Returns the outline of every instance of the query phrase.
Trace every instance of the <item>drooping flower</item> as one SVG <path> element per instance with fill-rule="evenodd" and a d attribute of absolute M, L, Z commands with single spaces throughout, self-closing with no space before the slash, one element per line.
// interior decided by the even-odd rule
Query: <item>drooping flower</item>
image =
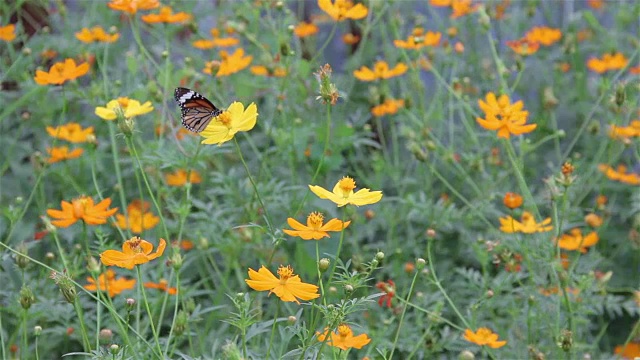
<path fill-rule="evenodd" d="M 150 203 L 137 200 L 135 200 L 127 206 L 127 217 L 121 214 L 116 214 L 116 226 L 122 229 L 129 229 L 132 233 L 139 234 L 146 230 L 154 228 L 159 222 L 161 219 L 149 211 L 150 207 Z"/>
<path fill-rule="evenodd" d="M 245 56 L 244 49 L 238 47 L 233 54 L 229 54 L 225 51 L 220 51 L 221 60 L 216 77 L 227 76 L 238 72 L 248 67 L 251 62 L 253 57 L 249 55 Z"/>
<path fill-rule="evenodd" d="M 105 120 L 113 120 L 117 119 L 118 115 L 121 114 L 128 119 L 151 112 L 154 109 L 150 101 L 148 101 L 142 104 L 139 101 L 125 97 L 119 97 L 118 99 L 112 100 L 107 103 L 106 107 L 96 107 L 95 110 L 96 115 Z"/>
<path fill-rule="evenodd" d="M 367 334 L 361 334 L 353 337 L 353 331 L 347 324 L 340 324 L 335 332 L 329 332 L 330 330 L 326 327 L 323 333 L 316 333 L 319 342 L 324 342 L 326 339 L 326 344 L 346 351 L 351 348 L 361 349 L 371 341 Z"/>
<path fill-rule="evenodd" d="M 269 291 L 269 294 L 273 293 L 283 301 L 301 303 L 297 300 L 311 300 L 319 297 L 318 288 L 316 285 L 301 282 L 299 275 L 293 275 L 293 269 L 289 266 L 285 267 L 281 265 L 278 270 L 278 279 L 263 265 L 258 271 L 249 268 L 248 273 L 249 279 L 245 280 L 249 287 L 257 291 Z"/>
<path fill-rule="evenodd" d="M 386 115 L 392 115 L 397 113 L 400 108 L 404 107 L 405 101 L 402 99 L 386 99 L 384 103 L 373 107 L 371 110 L 372 115 L 379 117 Z"/>
<path fill-rule="evenodd" d="M 614 348 L 614 353 L 624 359 L 630 359 L 628 360 L 635 359 L 640 357 L 640 343 L 634 342 L 630 342 L 625 345 L 619 345 Z"/>
<path fill-rule="evenodd" d="M 529 234 L 539 232 L 544 232 L 552 230 L 553 226 L 550 225 L 551 221 L 551 218 L 547 218 L 540 223 L 536 223 L 534 216 L 530 213 L 526 211 L 522 212 L 521 220 L 523 221 L 520 222 L 509 216 L 499 218 L 500 223 L 501 225 L 500 230 L 505 233 L 525 233 Z"/>
<path fill-rule="evenodd" d="M 619 70 L 625 67 L 628 63 L 628 59 L 621 53 L 606 53 L 600 58 L 590 58 L 587 63 L 587 67 L 591 70 L 595 72 L 600 74 L 612 70 Z"/>
<path fill-rule="evenodd" d="M 517 54 L 522 56 L 526 56 L 531 55 L 537 52 L 541 44 L 534 42 L 524 38 L 517 40 L 513 41 L 506 41 L 506 45 L 510 48 Z"/>
<path fill-rule="evenodd" d="M 106 272 L 99 275 L 97 283 L 93 277 L 87 277 L 88 284 L 83 287 L 86 289 L 92 291 L 97 291 L 99 286 L 100 291 L 107 291 L 109 296 L 109 297 L 113 297 L 123 292 L 123 291 L 132 289 L 135 287 L 136 281 L 135 279 L 128 279 L 121 277 L 116 279 L 116 273 L 111 269 L 107 269 Z"/>
<path fill-rule="evenodd" d="M 267 67 L 262 65 L 251 66 L 250 71 L 255 75 L 261 76 L 276 77 L 283 77 L 287 75 L 287 70 L 280 66 L 271 67 Z"/>
<path fill-rule="evenodd" d="M 82 42 L 86 43 L 101 42 L 108 43 L 112 43 L 116 41 L 119 37 L 119 33 L 111 34 L 107 34 L 104 29 L 100 26 L 95 26 L 90 29 L 88 28 L 84 28 L 79 32 L 75 33 L 76 38 Z"/>
<path fill-rule="evenodd" d="M 537 127 L 537 124 L 526 124 L 528 115 L 528 111 L 522 110 L 523 106 L 523 101 L 518 101 L 512 104 L 508 96 L 505 93 L 498 98 L 490 91 L 486 96 L 486 102 L 482 100 L 478 100 L 478 104 L 485 114 L 485 119 L 478 117 L 476 119 L 480 126 L 489 130 L 497 130 L 498 137 L 509 139 L 511 135 L 519 135 L 531 132 Z"/>
<path fill-rule="evenodd" d="M 212 39 L 205 39 L 197 40 L 192 43 L 193 46 L 199 49 L 209 49 L 215 47 L 227 47 L 234 46 L 239 44 L 239 39 L 231 37 L 225 37 L 227 38 L 220 37 L 220 30 L 215 28 L 210 30 L 212 35 Z"/>
<path fill-rule="evenodd" d="M 338 181 L 331 192 L 319 186 L 313 185 L 309 185 L 310 190 L 320 198 L 323 199 L 327 199 L 335 203 L 340 207 L 350 204 L 358 206 L 372 204 L 378 202 L 383 196 L 382 191 L 371 191 L 366 188 L 361 189 L 354 193 L 355 185 L 355 181 L 349 177 L 344 177 Z"/>
<path fill-rule="evenodd" d="M 82 196 L 69 202 L 65 201 L 61 201 L 61 210 L 51 209 L 47 209 L 47 214 L 54 219 L 51 223 L 57 227 L 65 228 L 70 226 L 80 220 L 84 221 L 87 225 L 96 225 L 105 224 L 108 218 L 117 212 L 118 208 L 109 209 L 111 202 L 111 198 L 106 198 L 95 205 L 92 198 L 87 196 Z"/>
<path fill-rule="evenodd" d="M 334 21 L 342 21 L 348 19 L 358 20 L 366 17 L 368 13 L 368 9 L 363 4 L 359 3 L 354 5 L 353 1 L 349 0 L 318 0 L 318 4 L 319 8 L 329 15 Z"/>
<path fill-rule="evenodd" d="M 426 46 L 437 46 L 441 39 L 442 34 L 438 32 L 429 31 L 425 33 L 423 28 L 419 27 L 416 27 L 410 36 L 408 36 L 406 40 L 394 40 L 394 45 L 399 48 L 412 49 L 419 49 Z"/>
<path fill-rule="evenodd" d="M 396 289 L 395 284 L 393 280 L 390 279 L 385 282 L 378 282 L 375 287 L 384 292 L 383 296 L 379 297 L 378 302 L 379 306 L 383 306 L 386 300 L 386 306 L 391 309 L 392 305 L 392 300 L 395 295 Z"/>
<path fill-rule="evenodd" d="M 158 283 L 150 282 L 146 282 L 143 284 L 145 288 L 157 289 L 166 292 L 170 295 L 176 295 L 178 290 L 174 287 L 168 287 L 168 283 L 166 279 L 161 279 Z"/>
<path fill-rule="evenodd" d="M 297 236 L 305 240 L 319 240 L 325 237 L 329 237 L 328 231 L 341 231 L 349 226 L 350 221 L 343 222 L 335 218 L 330 220 L 325 224 L 323 222 L 324 218 L 322 214 L 318 212 L 312 212 L 307 219 L 307 225 L 304 225 L 292 218 L 288 218 L 287 222 L 294 230 L 285 229 L 282 231 L 291 236 Z"/>
<path fill-rule="evenodd" d="M 507 192 L 504 196 L 503 200 L 503 204 L 507 207 L 511 209 L 513 209 L 517 208 L 521 206 L 523 202 L 523 200 L 522 196 L 516 193 L 511 192 Z"/>
<path fill-rule="evenodd" d="M 77 65 L 74 59 L 69 58 L 62 62 L 58 62 L 51 66 L 49 72 L 38 70 L 36 71 L 35 82 L 40 85 L 60 85 L 69 80 L 75 79 L 88 73 L 89 69 L 89 65 L 87 62 Z"/>
<path fill-rule="evenodd" d="M 80 143 L 87 142 L 92 136 L 95 137 L 94 132 L 94 127 L 89 127 L 84 129 L 77 123 L 70 122 L 70 123 L 63 125 L 55 127 L 47 126 L 46 130 L 49 135 L 55 138 L 67 141 L 74 143 Z"/>
<path fill-rule="evenodd" d="M 136 236 L 130 239 L 125 241 L 122 246 L 122 251 L 112 250 L 107 250 L 100 254 L 100 258 L 103 264 L 107 266 L 116 266 L 129 269 L 133 269 L 137 265 L 146 263 L 161 256 L 165 250 L 166 244 L 165 240 L 161 239 L 155 252 L 152 253 L 154 245 Z"/>
<path fill-rule="evenodd" d="M 196 184 L 201 183 L 202 180 L 200 174 L 195 170 L 191 170 L 188 177 L 187 174 L 188 172 L 184 169 L 177 169 L 174 173 L 165 174 L 165 180 L 169 186 L 183 186 L 187 183 Z"/>
<path fill-rule="evenodd" d="M 184 12 L 173 13 L 171 7 L 167 6 L 163 6 L 158 14 L 148 14 L 141 17 L 142 20 L 147 23 L 177 23 L 184 22 L 188 21 L 192 19 L 192 15 Z"/>
<path fill-rule="evenodd" d="M 640 175 L 632 172 L 628 172 L 626 165 L 619 164 L 616 169 L 606 164 L 599 164 L 598 169 L 606 175 L 611 180 L 622 182 L 631 185 L 640 185 Z"/>
<path fill-rule="evenodd" d="M 4 26 L 0 26 L 0 40 L 2 40 L 6 42 L 10 42 L 14 40 L 16 36 L 15 31 L 15 24 L 11 24 Z"/>
<path fill-rule="evenodd" d="M 233 102 L 227 109 L 211 121 L 209 125 L 199 134 L 206 139 L 202 140 L 202 144 L 216 144 L 220 145 L 225 142 L 231 140 L 237 132 L 250 130 L 256 125 L 258 113 L 256 104 L 252 103 L 245 109 L 243 104 L 239 102 Z"/>
<path fill-rule="evenodd" d="M 363 66 L 359 69 L 354 71 L 354 76 L 358 79 L 362 81 L 374 81 L 380 79 L 388 79 L 394 77 L 399 76 L 403 74 L 408 70 L 408 66 L 402 63 L 398 63 L 394 68 L 390 69 L 388 64 L 385 61 L 381 60 L 376 62 L 373 69 Z"/>
<path fill-rule="evenodd" d="M 310 36 L 314 35 L 318 33 L 319 29 L 316 24 L 306 22 L 302 22 L 297 25 L 296 25 L 294 29 L 294 33 L 297 37 L 301 38 Z"/>
<path fill-rule="evenodd" d="M 138 10 L 149 10 L 154 9 L 160 6 L 159 0 L 111 0 L 107 5 L 111 9 L 128 13 L 132 15 L 137 13 Z"/>
<path fill-rule="evenodd" d="M 496 349 L 504 346 L 508 342 L 504 341 L 498 341 L 498 335 L 494 333 L 489 329 L 484 327 L 479 329 L 475 332 L 471 331 L 470 329 L 466 329 L 464 333 L 464 339 L 472 343 L 482 346 L 487 345 L 492 348 Z"/>
<path fill-rule="evenodd" d="M 81 148 L 77 148 L 70 151 L 69 147 L 65 146 L 57 147 L 48 148 L 47 151 L 50 157 L 46 161 L 51 164 L 80 157 L 85 150 Z"/>
<path fill-rule="evenodd" d="M 544 26 L 536 26 L 527 32 L 524 37 L 527 40 L 532 43 L 537 43 L 545 46 L 549 46 L 559 41 L 562 37 L 562 33 L 560 29 L 552 28 Z"/>
<path fill-rule="evenodd" d="M 592 232 L 587 235 L 583 237 L 582 232 L 580 228 L 574 228 L 569 231 L 569 234 L 563 234 L 557 242 L 559 247 L 562 249 L 569 251 L 579 250 L 580 252 L 585 253 L 589 247 L 596 245 L 599 240 L 599 236 L 596 232 Z"/>

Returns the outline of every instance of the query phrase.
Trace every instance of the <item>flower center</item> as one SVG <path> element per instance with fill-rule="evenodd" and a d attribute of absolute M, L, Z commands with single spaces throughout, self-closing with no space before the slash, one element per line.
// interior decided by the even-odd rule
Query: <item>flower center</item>
<path fill-rule="evenodd" d="M 51 72 L 54 73 L 59 76 L 63 76 L 63 72 L 64 74 L 65 67 L 63 63 L 55 63 L 53 67 Z"/>
<path fill-rule="evenodd" d="M 348 336 L 350 332 L 350 328 L 346 325 L 342 324 L 344 325 L 340 325 L 337 330 L 338 335 L 343 339 L 344 339 Z"/>
<path fill-rule="evenodd" d="M 228 60 L 229 55 L 227 51 L 220 51 L 220 54 L 219 52 L 222 61 L 224 62 Z"/>
<path fill-rule="evenodd" d="M 121 108 L 126 109 L 128 107 L 129 103 L 129 99 L 125 97 L 119 97 L 117 100 Z"/>
<path fill-rule="evenodd" d="M 343 177 L 339 182 L 339 188 L 342 190 L 344 198 L 348 197 L 355 187 L 355 182 L 352 178 L 348 177 Z"/>
<path fill-rule="evenodd" d="M 126 241 L 127 246 L 134 252 L 137 253 L 142 253 L 143 251 L 141 247 L 140 246 L 141 242 L 141 238 L 137 236 L 136 237 L 132 237 L 132 238 Z"/>
<path fill-rule="evenodd" d="M 490 336 L 492 335 L 492 332 L 490 330 L 483 328 L 482 328 L 478 330 L 477 335 L 481 340 L 482 341 L 488 341 Z"/>
<path fill-rule="evenodd" d="M 290 265 L 285 267 L 281 265 L 278 270 L 278 274 L 280 278 L 280 283 L 281 285 L 285 285 L 287 281 L 293 274 L 293 270 L 291 266 Z"/>
<path fill-rule="evenodd" d="M 217 116 L 217 120 L 219 121 L 226 126 L 229 127 L 232 119 L 231 113 L 228 111 L 224 111 L 224 112 Z"/>
<path fill-rule="evenodd" d="M 72 201 L 73 209 L 73 213 L 74 217 L 78 219 L 83 217 L 84 213 L 85 215 L 87 201 L 88 201 L 86 197 L 82 197 Z"/>
<path fill-rule="evenodd" d="M 378 61 L 374 66 L 374 72 L 377 77 L 381 77 L 388 69 L 388 65 L 383 61 Z"/>
<path fill-rule="evenodd" d="M 308 217 L 307 219 L 308 225 L 314 229 L 315 230 L 317 230 L 322 227 L 324 218 L 322 214 L 318 212 L 312 212 Z"/>

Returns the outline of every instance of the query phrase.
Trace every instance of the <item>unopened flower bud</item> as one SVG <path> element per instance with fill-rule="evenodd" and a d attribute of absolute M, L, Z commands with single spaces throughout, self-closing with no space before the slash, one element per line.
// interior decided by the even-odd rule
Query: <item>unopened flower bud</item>
<path fill-rule="evenodd" d="M 289 33 L 293 33 L 295 29 L 295 26 L 293 25 L 288 25 L 287 29 Z"/>
<path fill-rule="evenodd" d="M 87 270 L 92 274 L 94 275 L 99 274 L 101 269 L 100 267 L 100 263 L 92 256 L 88 258 Z"/>
<path fill-rule="evenodd" d="M 473 360 L 475 359 L 475 355 L 472 352 L 468 350 L 465 350 L 461 352 L 458 357 L 459 360 Z"/>
<path fill-rule="evenodd" d="M 116 344 L 112 344 L 109 348 L 109 350 L 112 355 L 116 355 L 119 351 L 119 346 Z"/>
<path fill-rule="evenodd" d="M 36 301 L 35 296 L 32 291 L 29 287 L 23 285 L 23 286 L 20 291 L 19 296 L 19 301 L 23 309 L 28 310 L 35 302 Z"/>
<path fill-rule="evenodd" d="M 163 58 L 167 58 L 169 56 L 169 52 L 167 50 L 163 50 L 165 51 L 162 51 L 161 55 Z"/>
<path fill-rule="evenodd" d="M 16 247 L 16 251 L 19 253 L 16 256 L 15 261 L 19 268 L 24 269 L 28 266 L 29 262 L 28 255 L 28 249 L 24 243 L 21 244 Z"/>
<path fill-rule="evenodd" d="M 27 47 L 24 47 L 22 50 L 23 55 L 27 56 L 31 55 L 32 51 L 31 48 Z"/>
<path fill-rule="evenodd" d="M 326 258 L 322 258 L 318 263 L 318 270 L 319 268 L 320 272 L 323 272 L 327 271 L 330 265 L 330 260 Z"/>
<path fill-rule="evenodd" d="M 297 320 L 296 316 L 290 315 L 292 316 L 289 316 L 287 320 L 290 325 L 291 325 L 295 324 Z"/>
<path fill-rule="evenodd" d="M 418 258 L 416 261 L 416 266 L 418 270 L 422 270 L 426 265 L 426 260 L 422 258 Z"/>
<path fill-rule="evenodd" d="M 478 12 L 479 16 L 479 22 L 482 28 L 486 31 L 490 30 L 491 24 L 491 20 L 487 13 L 485 8 L 481 7 Z"/>
<path fill-rule="evenodd" d="M 571 350 L 573 343 L 573 336 L 571 331 L 567 329 L 563 329 L 560 335 L 558 340 L 558 344 L 557 344 L 563 351 L 568 352 Z"/>
<path fill-rule="evenodd" d="M 385 255 L 382 251 L 376 253 L 375 258 L 376 260 L 381 261 L 384 259 Z"/>
<path fill-rule="evenodd" d="M 185 311 L 181 310 L 180 310 L 177 315 L 175 321 L 174 331 L 177 336 L 183 335 L 186 330 L 188 322 L 188 315 Z"/>
<path fill-rule="evenodd" d="M 196 306 L 195 300 L 193 298 L 189 298 L 185 300 L 184 303 L 183 307 L 186 312 L 190 314 L 195 310 Z"/>
<path fill-rule="evenodd" d="M 99 339 L 100 343 L 105 344 L 111 342 L 111 341 L 113 337 L 113 333 L 111 329 L 105 328 L 106 329 L 101 329 L 99 333 Z"/>
<path fill-rule="evenodd" d="M 487 298 L 491 298 L 495 295 L 494 294 L 493 290 L 490 289 L 486 291 L 485 295 Z"/>
<path fill-rule="evenodd" d="M 50 277 L 58 286 L 63 296 L 69 303 L 73 304 L 77 298 L 77 294 L 75 286 L 71 278 L 67 275 L 66 271 L 62 272 L 52 271 Z"/>
<path fill-rule="evenodd" d="M 49 264 L 53 262 L 55 259 L 55 254 L 51 252 L 47 252 L 45 255 L 45 259 Z"/>
<path fill-rule="evenodd" d="M 42 327 L 38 325 L 37 325 L 35 326 L 34 327 L 34 336 L 38 337 L 39 336 L 41 335 L 42 331 Z"/>
<path fill-rule="evenodd" d="M 353 293 L 354 289 L 354 287 L 352 285 L 348 284 L 344 286 L 344 289 L 347 294 L 349 294 Z"/>
<path fill-rule="evenodd" d="M 406 262 L 404 266 L 404 271 L 408 274 L 410 274 L 414 272 L 416 267 L 414 263 L 410 262 Z"/>
<path fill-rule="evenodd" d="M 622 106 L 624 103 L 626 98 L 625 85 L 623 82 L 619 82 L 616 87 L 615 98 L 615 102 L 618 107 Z"/>
<path fill-rule="evenodd" d="M 136 303 L 136 300 L 132 298 L 127 298 L 125 302 L 126 308 L 127 311 L 130 312 L 133 310 Z"/>
<path fill-rule="evenodd" d="M 328 292 L 332 294 L 336 294 L 337 292 L 337 288 L 335 286 L 331 286 L 328 288 Z"/>
<path fill-rule="evenodd" d="M 365 218 L 368 220 L 370 220 L 374 218 L 376 214 L 375 213 L 373 210 L 367 209 L 364 213 Z"/>
<path fill-rule="evenodd" d="M 426 234 L 427 238 L 432 239 L 436 237 L 436 235 L 437 235 L 435 230 L 431 228 L 430 228 L 426 230 Z"/>
<path fill-rule="evenodd" d="M 177 271 L 178 270 L 182 267 L 183 261 L 181 254 L 179 252 L 175 252 L 171 257 L 170 261 L 173 268 L 173 269 Z"/>
<path fill-rule="evenodd" d="M 208 239 L 203 237 L 201 237 L 198 242 L 198 248 L 204 250 L 208 249 L 209 245 Z"/>
<path fill-rule="evenodd" d="M 41 218 L 43 221 L 46 230 L 51 233 L 55 233 L 57 230 L 57 228 L 52 224 L 50 219 L 46 216 L 42 216 Z"/>

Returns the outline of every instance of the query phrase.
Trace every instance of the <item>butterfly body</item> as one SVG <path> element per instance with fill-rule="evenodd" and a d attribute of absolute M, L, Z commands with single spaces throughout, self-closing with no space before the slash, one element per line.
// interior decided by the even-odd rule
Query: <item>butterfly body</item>
<path fill-rule="evenodd" d="M 197 92 L 186 88 L 179 87 L 175 89 L 174 97 L 181 109 L 182 121 L 182 125 L 190 131 L 198 133 L 202 131 L 207 127 L 211 120 L 221 114 L 223 112 L 219 109 L 205 97 Z"/>

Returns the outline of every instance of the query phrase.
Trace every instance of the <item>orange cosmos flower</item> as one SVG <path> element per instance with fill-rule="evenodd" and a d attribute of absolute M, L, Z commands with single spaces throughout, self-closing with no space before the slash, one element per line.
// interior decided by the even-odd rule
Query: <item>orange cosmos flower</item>
<path fill-rule="evenodd" d="M 552 230 L 554 226 L 550 226 L 551 218 L 547 218 L 540 223 L 536 223 L 534 216 L 530 212 L 524 211 L 521 217 L 521 223 L 510 216 L 508 216 L 499 218 L 500 223 L 501 225 L 500 230 L 505 233 L 515 233 L 517 232 L 530 234 L 531 233 L 540 232 L 544 232 Z"/>
<path fill-rule="evenodd" d="M 158 14 L 148 14 L 141 17 L 144 22 L 151 23 L 177 23 L 184 22 L 188 21 L 192 19 L 192 15 L 184 12 L 173 13 L 171 7 L 167 6 L 163 6 Z"/>
<path fill-rule="evenodd" d="M 592 213 L 588 214 L 584 217 L 585 224 L 586 222 L 590 227 L 595 228 L 602 226 L 603 222 L 603 221 L 602 217 L 598 216 L 597 214 Z"/>
<path fill-rule="evenodd" d="M 128 218 L 121 214 L 116 214 L 116 226 L 122 229 L 128 229 L 133 233 L 139 234 L 145 230 L 154 228 L 159 222 L 160 218 L 154 215 L 149 210 L 150 206 L 148 202 L 144 202 L 139 200 L 133 200 L 127 207 Z"/>
<path fill-rule="evenodd" d="M 77 158 L 83 154 L 84 150 L 81 148 L 77 148 L 70 151 L 67 146 L 48 148 L 47 151 L 50 156 L 46 161 L 51 164 L 54 163 Z"/>
<path fill-rule="evenodd" d="M 306 37 L 314 35 L 318 33 L 319 29 L 315 24 L 306 22 L 302 22 L 295 26 L 294 30 L 294 34 L 300 38 Z"/>
<path fill-rule="evenodd" d="M 54 127 L 47 126 L 46 129 L 49 135 L 56 138 L 74 143 L 80 143 L 87 142 L 92 136 L 95 140 L 94 129 L 95 128 L 91 127 L 84 129 L 79 125 L 81 124 L 71 122 L 65 125 L 62 125 L 54 128 Z"/>
<path fill-rule="evenodd" d="M 509 139 L 511 135 L 519 135 L 531 132 L 537 127 L 537 124 L 531 124 L 525 125 L 528 116 L 528 112 L 523 110 L 523 102 L 521 101 L 511 104 L 509 97 L 504 94 L 498 98 L 490 91 L 486 96 L 486 102 L 482 100 L 477 101 L 480 107 L 484 112 L 486 119 L 476 118 L 480 126 L 486 129 L 498 131 L 498 137 Z"/>
<path fill-rule="evenodd" d="M 598 10 L 602 9 L 604 6 L 604 0 L 587 0 L 587 4 L 593 9 Z M 639 354 L 638 356 L 640 356 Z M 632 356 L 631 358 L 633 358 Z"/>
<path fill-rule="evenodd" d="M 640 175 L 632 172 L 627 172 L 627 167 L 621 164 L 617 166 L 617 170 L 608 165 L 604 164 L 599 164 L 598 169 L 602 172 L 610 179 L 615 181 L 619 181 L 627 184 L 634 185 L 640 185 Z"/>
<path fill-rule="evenodd" d="M 202 180 L 200 175 L 196 170 L 192 170 L 187 178 L 187 171 L 183 169 L 179 169 L 174 172 L 165 175 L 165 179 L 167 183 L 167 185 L 172 186 L 184 186 L 188 182 L 194 184 L 201 183 Z"/>
<path fill-rule="evenodd" d="M 583 253 L 585 253 L 589 247 L 596 245 L 599 240 L 599 236 L 596 232 L 592 232 L 587 235 L 583 237 L 581 230 L 582 229 L 576 228 L 569 230 L 569 234 L 565 234 L 561 235 L 560 239 L 556 240 L 560 248 L 569 251 L 578 250 Z"/>
<path fill-rule="evenodd" d="M 168 283 L 166 279 L 161 279 L 158 283 L 148 282 L 147 282 L 143 284 L 145 288 L 157 289 L 167 293 L 171 295 L 176 295 L 178 290 L 174 287 L 167 287 Z"/>
<path fill-rule="evenodd" d="M 227 76 L 238 72 L 248 67 L 251 62 L 253 57 L 249 55 L 245 56 L 243 48 L 237 48 L 234 53 L 229 55 L 226 51 L 220 51 L 221 60 L 216 77 Z"/>
<path fill-rule="evenodd" d="M 6 42 L 10 42 L 14 40 L 16 36 L 15 31 L 15 26 L 14 24 L 10 24 L 5 26 L 0 26 L 0 40 L 2 40 Z"/>
<path fill-rule="evenodd" d="M 318 332 L 316 334 L 319 342 L 324 342 L 326 339 L 326 344 L 346 351 L 351 348 L 360 349 L 369 343 L 372 340 L 365 334 L 361 334 L 357 336 L 353 336 L 352 328 L 345 324 L 340 324 L 336 331 L 330 333 L 327 327 L 322 334 Z"/>
<path fill-rule="evenodd" d="M 424 28 L 418 27 L 413 30 L 411 35 L 405 40 L 394 40 L 394 45 L 399 48 L 412 49 L 419 49 L 425 46 L 437 46 L 441 39 L 442 34 L 439 32 L 435 32 L 429 31 L 424 33 Z"/>
<path fill-rule="evenodd" d="M 359 3 L 354 5 L 353 1 L 349 0 L 318 0 L 318 4 L 319 8 L 329 15 L 334 21 L 342 21 L 348 19 L 358 20 L 366 17 L 368 13 L 368 9 L 363 4 Z"/>
<path fill-rule="evenodd" d="M 322 214 L 318 212 L 312 212 L 308 217 L 306 226 L 291 217 L 287 219 L 288 224 L 295 230 L 284 229 L 283 231 L 290 236 L 297 236 L 305 240 L 319 240 L 325 237 L 329 237 L 328 231 L 341 231 L 349 226 L 350 221 L 343 222 L 335 218 L 330 220 L 325 225 L 323 222 L 324 218 Z"/>
<path fill-rule="evenodd" d="M 629 73 L 635 75 L 636 75 L 640 74 L 640 65 L 638 66 L 632 67 L 629 69 Z"/>
<path fill-rule="evenodd" d="M 65 228 L 70 226 L 80 220 L 84 221 L 87 225 L 98 225 L 106 223 L 108 218 L 117 212 L 118 208 L 109 209 L 111 202 L 111 198 L 106 198 L 95 205 L 92 197 L 82 196 L 71 201 L 72 202 L 61 201 L 61 210 L 51 209 L 47 209 L 47 214 L 54 219 L 51 223 L 57 227 Z"/>
<path fill-rule="evenodd" d="M 285 267 L 281 265 L 278 270 L 279 278 L 276 278 L 267 268 L 263 266 L 257 271 L 249 268 L 248 273 L 249 279 L 244 279 L 248 286 L 257 291 L 269 291 L 269 295 L 274 292 L 282 301 L 289 302 L 295 302 L 299 304 L 298 298 L 302 300 L 311 300 L 319 297 L 318 287 L 312 284 L 302 283 L 298 275 L 294 275 L 291 266 Z"/>
<path fill-rule="evenodd" d="M 400 108 L 404 107 L 405 101 L 402 99 L 397 100 L 393 99 L 387 99 L 384 103 L 376 106 L 371 109 L 372 114 L 377 117 L 388 115 L 396 114 Z"/>
<path fill-rule="evenodd" d="M 516 193 L 511 192 L 507 192 L 504 196 L 503 201 L 504 205 L 510 209 L 514 209 L 519 207 L 523 204 L 523 200 L 522 196 Z"/>
<path fill-rule="evenodd" d="M 476 11 L 479 5 L 472 6 L 472 0 L 452 0 L 451 5 L 452 11 L 451 18 L 458 18 L 472 13 Z"/>
<path fill-rule="evenodd" d="M 436 7 L 447 7 L 451 6 L 452 0 L 429 0 L 430 5 Z"/>
<path fill-rule="evenodd" d="M 261 76 L 276 77 L 283 77 L 287 75 L 287 72 L 285 68 L 278 66 L 274 68 L 269 68 L 263 65 L 258 65 L 256 66 L 252 66 L 250 69 L 251 73 L 255 75 Z"/>
<path fill-rule="evenodd" d="M 629 126 L 621 126 L 611 125 L 609 135 L 613 138 L 623 138 L 640 137 L 640 120 L 634 120 L 630 122 Z"/>
<path fill-rule="evenodd" d="M 353 45 L 357 44 L 360 40 L 360 36 L 358 35 L 356 35 L 350 32 L 346 33 L 342 36 L 342 41 L 347 45 Z"/>
<path fill-rule="evenodd" d="M 149 10 L 154 9 L 160 6 L 159 0 L 111 0 L 107 5 L 111 9 L 128 13 L 133 15 L 139 10 Z"/>
<path fill-rule="evenodd" d="M 62 62 L 58 62 L 51 66 L 49 72 L 38 70 L 36 71 L 35 82 L 40 85 L 59 85 L 69 80 L 75 79 L 88 73 L 89 69 L 89 64 L 85 62 L 77 66 L 74 59 L 69 58 Z"/>
<path fill-rule="evenodd" d="M 137 265 L 146 263 L 161 256 L 166 248 L 166 241 L 161 238 L 155 253 L 152 253 L 153 245 L 137 236 L 130 239 L 125 241 L 122 246 L 122 252 L 114 250 L 107 250 L 101 253 L 100 258 L 103 264 L 107 266 L 116 266 L 129 269 L 133 269 Z"/>
<path fill-rule="evenodd" d="M 482 346 L 487 345 L 492 348 L 496 349 L 504 346 L 508 342 L 504 341 L 498 341 L 498 335 L 494 333 L 488 328 L 480 328 L 475 332 L 471 331 L 470 329 L 466 329 L 464 333 L 464 339 L 472 343 Z"/>
<path fill-rule="evenodd" d="M 361 189 L 356 192 L 353 191 L 356 186 L 355 181 L 349 177 L 344 177 L 338 181 L 331 192 L 319 186 L 309 185 L 310 190 L 320 198 L 323 199 L 327 199 L 335 203 L 340 207 L 350 204 L 358 206 L 366 205 L 376 203 L 383 197 L 382 191 L 371 191 L 366 188 Z"/>
<path fill-rule="evenodd" d="M 395 282 L 390 279 L 385 282 L 378 282 L 375 287 L 384 292 L 384 295 L 379 298 L 378 303 L 381 308 L 386 303 L 387 308 L 392 308 L 392 300 L 395 295 L 396 291 Z"/>
<path fill-rule="evenodd" d="M 615 347 L 614 352 L 616 355 L 620 356 L 625 359 L 634 359 L 640 356 L 640 343 L 632 342 L 625 345 L 619 345 Z"/>
<path fill-rule="evenodd" d="M 590 58 L 587 63 L 587 67 L 591 70 L 600 74 L 612 70 L 618 70 L 623 68 L 628 64 L 628 59 L 621 53 L 608 53 L 603 55 L 601 59 L 597 58 Z"/>
<path fill-rule="evenodd" d="M 506 41 L 506 45 L 510 48 L 517 54 L 523 56 L 527 56 L 533 54 L 537 52 L 541 44 L 534 42 L 532 42 L 525 38 L 517 40 L 513 41 Z"/>
<path fill-rule="evenodd" d="M 111 269 L 107 269 L 105 273 L 99 275 L 97 283 L 96 285 L 96 280 L 92 277 L 87 277 L 88 284 L 83 287 L 86 289 L 92 291 L 97 291 L 99 286 L 100 291 L 108 291 L 109 298 L 119 294 L 125 290 L 129 290 L 134 288 L 136 283 L 136 279 L 127 279 L 123 277 L 116 279 L 116 273 Z"/>
<path fill-rule="evenodd" d="M 193 46 L 199 49 L 209 49 L 215 47 L 227 47 L 234 46 L 239 44 L 239 39 L 230 37 L 224 38 L 220 37 L 220 30 L 214 28 L 210 30 L 212 35 L 213 39 L 208 39 L 198 40 L 192 43 Z"/>
<path fill-rule="evenodd" d="M 75 33 L 76 38 L 81 41 L 85 43 L 102 42 L 108 43 L 112 43 L 116 41 L 119 37 L 119 33 L 111 34 L 107 34 L 103 28 L 99 26 L 94 26 L 92 29 L 84 28 L 79 32 Z"/>
<path fill-rule="evenodd" d="M 373 70 L 363 65 L 360 69 L 354 71 L 354 76 L 358 79 L 364 81 L 372 81 L 380 79 L 387 79 L 404 74 L 408 70 L 408 66 L 402 63 L 398 63 L 394 68 L 390 69 L 388 64 L 384 61 L 380 60 L 375 63 Z"/>
<path fill-rule="evenodd" d="M 562 36 L 562 32 L 558 29 L 548 27 L 544 26 L 538 26 L 540 27 L 535 27 L 530 30 L 525 34 L 524 38 L 530 41 L 528 42 L 541 44 L 545 46 L 549 46 L 556 42 L 560 40 Z"/>

